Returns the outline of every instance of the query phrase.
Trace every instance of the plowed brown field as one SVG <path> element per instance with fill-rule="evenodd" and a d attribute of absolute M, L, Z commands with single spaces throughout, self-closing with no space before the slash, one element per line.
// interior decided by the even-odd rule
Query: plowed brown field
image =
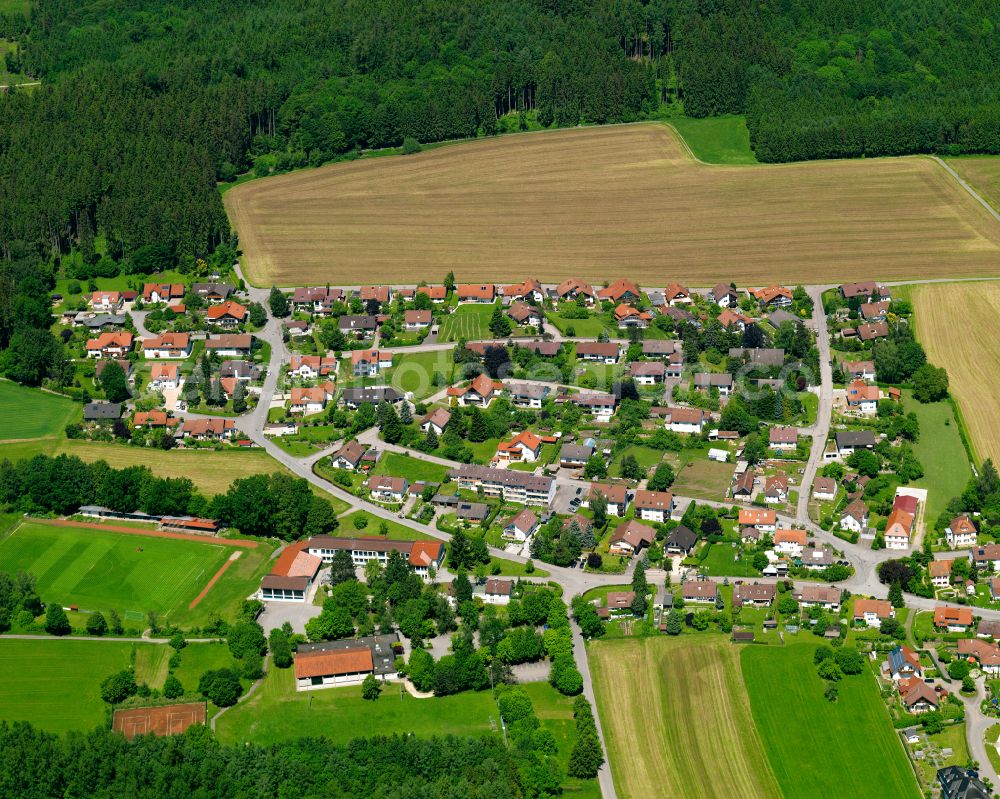
<path fill-rule="evenodd" d="M 508 281 L 533 276 L 550 282 L 573 274 L 596 282 L 625 275 L 647 286 L 662 286 L 674 279 L 701 286 L 734 279 L 742 284 L 837 282 L 864 278 L 899 279 L 1000 274 L 1000 227 L 938 164 L 920 157 L 775 165 L 709 166 L 695 162 L 671 127 L 648 123 L 517 135 L 436 148 L 418 154 L 356 161 L 245 183 L 225 193 L 225 204 L 242 242 L 247 278 L 260 285 L 407 283 L 438 281 L 451 269 L 463 281 Z"/>

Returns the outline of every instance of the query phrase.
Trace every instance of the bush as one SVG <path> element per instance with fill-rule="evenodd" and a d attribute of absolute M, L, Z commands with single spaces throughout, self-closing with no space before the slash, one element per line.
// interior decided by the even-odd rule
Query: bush
<path fill-rule="evenodd" d="M 183 687 L 178 678 L 173 675 L 169 675 L 165 681 L 163 689 L 163 696 L 169 699 L 175 699 L 183 695 L 184 691 Z"/>
<path fill-rule="evenodd" d="M 242 694 L 243 689 L 235 672 L 228 668 L 206 671 L 200 679 L 198 689 L 201 694 L 209 699 L 218 707 L 228 707 L 234 705 Z"/>
<path fill-rule="evenodd" d="M 61 606 L 57 603 L 50 603 L 46 608 L 44 628 L 49 634 L 59 636 L 66 635 L 71 632 L 71 627 L 65 612 Z"/>
<path fill-rule="evenodd" d="M 365 678 L 362 684 L 362 695 L 363 699 L 371 701 L 377 700 L 381 692 L 382 688 L 374 674 L 368 674 Z"/>
<path fill-rule="evenodd" d="M 101 684 L 101 696 L 104 701 L 110 704 L 117 704 L 136 694 L 138 690 L 132 669 L 126 669 L 106 677 Z"/>
<path fill-rule="evenodd" d="M 96 636 L 102 636 L 107 632 L 108 626 L 105 617 L 99 612 L 94 612 L 88 618 L 86 624 L 86 629 L 89 635 Z"/>
<path fill-rule="evenodd" d="M 413 154 L 421 152 L 422 148 L 419 142 L 414 138 L 409 136 L 404 138 L 402 149 L 402 154 Z"/>

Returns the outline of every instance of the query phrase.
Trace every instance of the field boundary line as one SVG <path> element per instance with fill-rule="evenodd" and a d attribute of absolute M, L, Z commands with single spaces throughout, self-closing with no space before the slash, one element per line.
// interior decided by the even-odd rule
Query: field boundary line
<path fill-rule="evenodd" d="M 254 549 L 258 546 L 257 542 L 237 539 L 228 539 L 158 530 L 148 530 L 140 528 L 132 528 L 123 526 L 81 522 L 63 519 L 30 518 L 33 522 L 55 526 L 80 528 L 157 538 L 161 538 L 190 541 L 205 544 L 219 544 L 249 549 Z"/>
<path fill-rule="evenodd" d="M 930 154 L 929 158 L 940 166 L 971 196 L 998 222 L 1000 222 L 1000 213 L 948 164 L 938 156 Z"/>
<path fill-rule="evenodd" d="M 212 577 L 196 597 L 191 602 L 188 607 L 189 610 L 195 608 L 202 600 L 233 563 L 238 559 L 241 553 L 236 550 L 223 564 Z"/>

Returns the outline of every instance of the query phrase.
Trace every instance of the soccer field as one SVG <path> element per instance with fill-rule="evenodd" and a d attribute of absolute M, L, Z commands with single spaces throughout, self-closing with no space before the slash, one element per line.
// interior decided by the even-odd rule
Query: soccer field
<path fill-rule="evenodd" d="M 143 536 L 125 535 L 91 529 L 63 528 L 32 522 L 23 524 L 0 541 L 0 571 L 14 572 L 25 571 L 36 575 L 40 597 L 45 601 L 77 606 L 83 611 L 118 611 L 127 624 L 140 623 L 148 610 L 156 611 L 165 620 L 177 620 L 187 612 L 190 603 L 230 555 L 231 549 L 216 543 L 200 543 Z"/>
<path fill-rule="evenodd" d="M 0 440 L 36 438 L 61 434 L 66 424 L 81 413 L 81 406 L 67 398 L 19 385 L 6 380 L 0 380 Z"/>

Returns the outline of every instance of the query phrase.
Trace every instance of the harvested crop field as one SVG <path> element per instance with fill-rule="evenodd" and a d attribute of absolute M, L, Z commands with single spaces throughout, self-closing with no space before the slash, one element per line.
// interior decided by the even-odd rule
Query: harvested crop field
<path fill-rule="evenodd" d="M 952 158 L 947 159 L 948 164 L 982 196 L 995 209 L 1000 211 L 1000 156 L 971 156 L 970 157 Z"/>
<path fill-rule="evenodd" d="M 597 700 L 617 793 L 623 799 L 643 799 L 654 796 L 675 796 L 687 799 L 776 799 L 782 796 L 753 721 L 740 667 L 740 650 L 723 637 L 686 635 L 678 638 L 628 638 L 615 641 L 597 641 L 588 646 Z"/>
<path fill-rule="evenodd" d="M 258 285 L 409 283 L 440 280 L 451 269 L 463 280 L 514 280 L 529 274 L 550 282 L 573 274 L 598 282 L 624 274 L 644 285 L 661 286 L 675 278 L 697 286 L 732 280 L 755 285 L 775 281 L 808 283 L 862 279 L 910 279 L 1000 273 L 1000 226 L 939 164 L 921 157 L 819 162 L 782 165 L 705 165 L 694 162 L 673 130 L 662 124 L 647 123 L 516 135 L 435 148 L 415 155 L 360 160 L 246 183 L 229 190 L 223 197 L 245 252 L 245 274 Z"/>
<path fill-rule="evenodd" d="M 975 452 L 979 459 L 991 458 L 996 462 L 1000 461 L 1000 440 L 996 435 L 996 425 L 1000 415 L 1000 283 L 991 282 L 915 285 L 912 295 L 917 322 L 917 335 L 931 362 L 948 370 L 951 394 L 957 401 Z"/>

